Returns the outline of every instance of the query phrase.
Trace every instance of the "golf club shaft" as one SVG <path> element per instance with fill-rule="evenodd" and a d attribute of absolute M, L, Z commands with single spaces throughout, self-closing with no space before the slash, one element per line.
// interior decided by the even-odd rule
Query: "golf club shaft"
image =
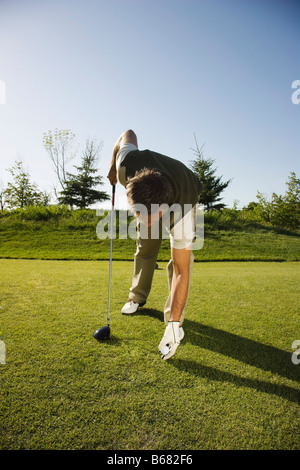
<path fill-rule="evenodd" d="M 115 195 L 115 185 L 112 185 L 112 207 L 111 211 L 110 232 L 110 250 L 109 271 L 109 279 L 108 300 L 108 310 L 107 321 L 107 325 L 109 325 L 110 317 L 110 301 L 111 285 L 111 281 L 112 261 L 112 253 L 113 233 L 113 227 L 114 215 Z"/>

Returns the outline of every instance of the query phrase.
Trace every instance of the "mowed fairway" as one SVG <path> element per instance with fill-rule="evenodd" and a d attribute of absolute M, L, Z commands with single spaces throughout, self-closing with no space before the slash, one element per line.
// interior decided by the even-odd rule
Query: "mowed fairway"
<path fill-rule="evenodd" d="M 5 449 L 149 449 L 153 450 L 218 449 L 300 449 L 300 366 L 292 363 L 292 343 L 300 338 L 299 291 L 300 263 L 223 262 L 194 264 L 192 284 L 184 327 L 185 339 L 174 357 L 166 362 L 161 360 L 157 347 L 164 333 L 163 308 L 167 293 L 166 263 L 161 263 L 155 272 L 152 290 L 146 306 L 130 317 L 121 316 L 120 310 L 127 298 L 133 266 L 132 262 L 113 261 L 112 280 L 111 318 L 112 340 L 100 344 L 93 337 L 94 330 L 106 324 L 108 280 L 108 261 L 86 261 L 0 260 L 1 277 L 0 338 L 6 345 L 6 364 L 0 364 L 1 384 L 1 407 L 0 448 Z"/>

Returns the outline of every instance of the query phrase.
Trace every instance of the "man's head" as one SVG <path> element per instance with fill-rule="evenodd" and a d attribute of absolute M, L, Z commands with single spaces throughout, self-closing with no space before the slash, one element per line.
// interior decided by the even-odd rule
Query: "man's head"
<path fill-rule="evenodd" d="M 151 205 L 159 205 L 166 204 L 171 205 L 172 201 L 172 190 L 169 182 L 159 171 L 144 168 L 135 174 L 135 176 L 129 179 L 126 188 L 127 199 L 131 207 L 133 207 L 138 204 L 144 205 L 148 213 L 148 216 L 151 216 Z"/>

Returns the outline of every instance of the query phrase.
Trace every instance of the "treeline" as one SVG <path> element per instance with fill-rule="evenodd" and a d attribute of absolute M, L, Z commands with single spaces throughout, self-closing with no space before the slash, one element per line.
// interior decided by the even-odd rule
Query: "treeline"
<path fill-rule="evenodd" d="M 48 193 L 40 191 L 35 183 L 32 183 L 29 173 L 25 171 L 21 162 L 16 161 L 14 166 L 8 169 L 12 177 L 12 181 L 8 183 L 7 188 L 0 188 L 1 219 L 9 217 L 13 219 L 43 221 L 81 218 L 96 221 L 96 212 L 88 209 L 91 205 L 110 199 L 109 195 L 99 189 L 103 183 L 103 177 L 98 174 L 97 165 L 102 144 L 97 144 L 96 140 L 87 140 L 84 148 L 81 153 L 81 164 L 73 167 L 76 171 L 68 171 L 68 165 L 73 159 L 79 150 L 74 151 L 74 143 L 75 135 L 69 130 L 55 130 L 44 134 L 43 141 L 46 152 L 52 163 L 56 177 L 56 185 L 53 187 L 57 203 L 50 205 L 52 196 Z M 199 148 L 195 137 L 196 147 L 193 151 L 195 157 L 190 166 L 192 170 L 201 180 L 203 187 L 199 202 L 204 207 L 205 215 L 205 222 L 208 227 L 219 228 L 223 226 L 230 228 L 238 227 L 242 224 L 262 224 L 297 231 L 300 227 L 300 182 L 295 173 L 291 172 L 286 183 L 287 189 L 284 195 L 272 194 L 270 198 L 258 191 L 256 199 L 238 211 L 236 204 L 230 210 L 223 204 L 221 195 L 231 182 L 231 180 L 223 181 L 221 176 L 217 176 L 213 159 L 203 157 L 203 147 Z"/>
<path fill-rule="evenodd" d="M 236 205 L 232 208 L 228 208 L 204 210 L 204 218 L 206 227 L 213 229 L 240 229 L 244 226 L 253 226 L 256 224 L 261 224 L 272 227 L 277 227 L 292 230 L 300 230 L 300 180 L 296 178 L 296 174 L 292 172 L 289 177 L 287 183 L 287 192 L 283 195 L 278 195 L 274 192 L 269 200 L 265 194 L 257 193 L 257 202 L 251 202 L 246 206 L 241 209 L 237 209 Z M 0 212 L 0 221 L 5 219 L 24 221 L 50 221 L 55 222 L 72 221 L 79 224 L 83 222 L 87 222 L 94 225 L 99 221 L 99 217 L 94 209 L 71 209 L 69 205 L 61 204 L 49 205 L 46 195 L 43 200 L 43 194 L 36 196 L 35 204 L 31 202 L 28 193 L 24 205 L 13 209 L 3 208 Z M 132 218 L 128 215 L 128 222 Z M 118 220 L 118 210 L 117 212 L 117 222 Z"/>
<path fill-rule="evenodd" d="M 300 229 L 300 179 L 297 179 L 295 173 L 291 172 L 286 183 L 287 187 L 286 193 L 283 195 L 278 195 L 274 192 L 269 200 L 266 195 L 258 192 L 257 197 L 258 202 L 251 202 L 242 211 L 246 220 L 261 221 L 271 225 L 294 230 Z"/>
<path fill-rule="evenodd" d="M 205 231 L 228 230 L 249 231 L 264 227 L 270 229 L 275 228 L 292 231 L 298 231 L 300 228 L 300 219 L 299 200 L 296 199 L 294 193 L 289 191 L 283 196 L 278 196 L 274 193 L 269 201 L 265 196 L 258 194 L 258 202 L 252 202 L 242 209 L 235 207 L 218 210 L 204 211 L 204 215 Z M 66 205 L 59 204 L 55 205 L 36 206 L 32 205 L 22 209 L 18 208 L 11 210 L 4 210 L 0 211 L 0 225 L 7 224 L 12 225 L 21 223 L 25 229 L 28 223 L 30 226 L 38 222 L 49 224 L 59 229 L 60 226 L 66 228 L 95 230 L 97 222 L 108 213 L 102 211 L 102 216 L 98 214 L 96 209 L 79 209 L 73 210 Z M 118 231 L 120 211 L 116 210 L 116 217 L 117 231 Z M 133 220 L 133 216 L 127 211 L 127 218 L 128 224 Z M 288 185 L 293 185 L 295 176 L 291 174 Z M 124 215 L 122 219 L 124 222 Z"/>
<path fill-rule="evenodd" d="M 70 163 L 78 154 L 78 146 L 74 151 L 74 146 L 75 134 L 68 130 L 60 130 L 56 129 L 44 134 L 43 141 L 44 147 L 52 163 L 56 179 L 53 190 L 56 201 L 59 204 L 67 205 L 71 208 L 78 208 L 82 209 L 87 208 L 95 203 L 111 199 L 105 191 L 101 191 L 100 188 L 103 184 L 103 177 L 99 175 L 97 167 L 102 144 L 98 144 L 96 139 L 92 140 L 88 139 L 81 153 L 81 160 L 79 165 L 73 165 L 72 173 L 68 168 Z M 32 182 L 30 175 L 24 168 L 21 161 L 15 161 L 15 163 L 8 171 L 12 177 L 6 188 L 0 187 L 0 199 L 1 209 L 7 208 L 12 209 L 19 208 L 23 209 L 29 206 L 48 206 L 52 198 L 51 194 L 45 191 L 40 191 L 37 184 Z"/>

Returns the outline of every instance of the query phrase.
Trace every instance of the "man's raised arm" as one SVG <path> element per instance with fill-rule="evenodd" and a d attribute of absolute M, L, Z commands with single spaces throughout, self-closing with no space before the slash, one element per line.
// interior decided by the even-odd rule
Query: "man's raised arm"
<path fill-rule="evenodd" d="M 121 135 L 116 142 L 113 149 L 112 157 L 107 177 L 112 185 L 117 183 L 116 157 L 120 149 L 123 145 L 127 143 L 131 143 L 138 147 L 137 138 L 136 134 L 131 130 L 129 129 L 122 133 Z"/>

